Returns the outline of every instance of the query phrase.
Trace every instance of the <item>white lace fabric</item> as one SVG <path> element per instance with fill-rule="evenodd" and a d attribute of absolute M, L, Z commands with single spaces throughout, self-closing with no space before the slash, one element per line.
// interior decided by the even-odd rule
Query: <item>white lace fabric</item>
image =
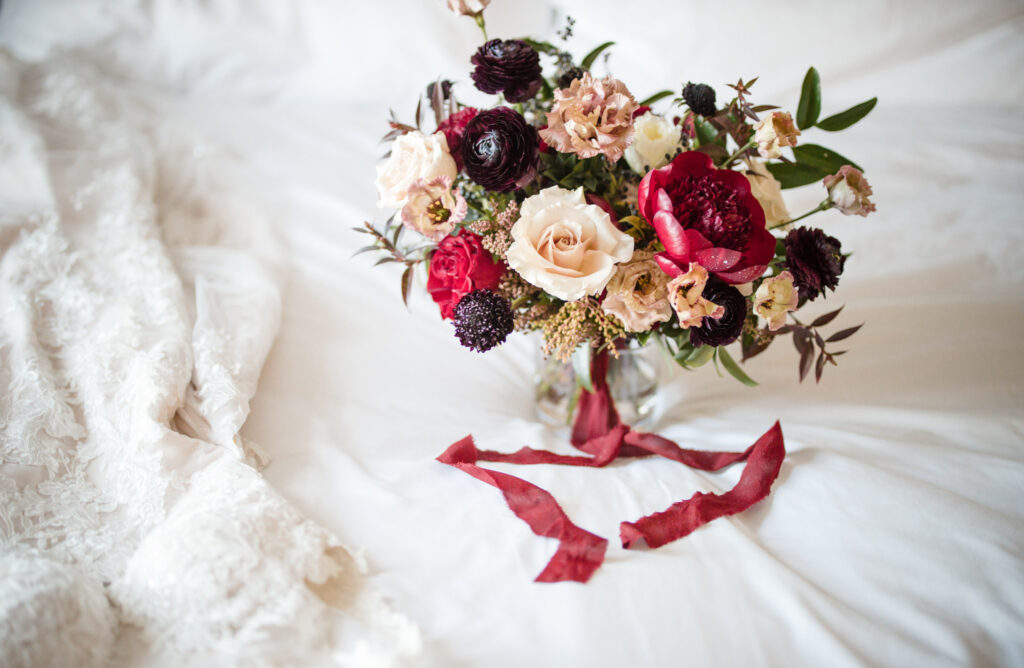
<path fill-rule="evenodd" d="M 229 177 L 228 160 L 170 127 L 157 110 L 138 103 L 87 65 L 69 58 L 30 66 L 0 52 L 0 576 L 0 665 L 61 665 L 72 650 L 78 665 L 311 665 L 374 662 L 392 666 L 417 652 L 417 630 L 389 609 L 363 581 L 364 566 L 330 532 L 304 518 L 268 486 L 253 466 L 264 462 L 257 448 L 237 435 L 280 321 L 281 278 L 268 218 Z"/>

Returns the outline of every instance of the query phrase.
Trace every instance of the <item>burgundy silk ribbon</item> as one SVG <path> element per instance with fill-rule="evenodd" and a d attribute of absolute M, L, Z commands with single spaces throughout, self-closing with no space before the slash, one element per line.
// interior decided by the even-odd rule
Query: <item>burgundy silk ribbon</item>
<path fill-rule="evenodd" d="M 589 456 L 563 455 L 525 447 L 511 454 L 477 449 L 470 435 L 453 444 L 437 459 L 501 490 L 510 509 L 538 535 L 559 540 L 559 548 L 535 581 L 541 582 L 576 581 L 585 583 L 603 562 L 608 540 L 574 525 L 554 498 L 541 488 L 517 477 L 477 466 L 477 461 L 603 467 L 617 458 L 659 455 L 699 470 L 716 471 L 737 462 L 746 461 L 746 466 L 734 488 L 722 494 L 700 492 L 661 511 L 619 526 L 622 546 L 629 549 L 643 540 L 652 549 L 686 536 L 701 526 L 720 517 L 742 512 L 766 497 L 779 473 L 785 454 L 783 435 L 778 421 L 744 452 L 719 452 L 684 449 L 672 441 L 655 434 L 636 431 L 621 422 L 607 384 L 608 353 L 604 351 L 594 356 L 591 368 L 594 391 L 581 394 L 571 436 L 571 443 Z"/>

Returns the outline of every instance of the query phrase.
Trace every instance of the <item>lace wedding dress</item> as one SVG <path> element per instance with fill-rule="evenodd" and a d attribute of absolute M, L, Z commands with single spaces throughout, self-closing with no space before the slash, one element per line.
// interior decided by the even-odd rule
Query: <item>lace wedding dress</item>
<path fill-rule="evenodd" d="M 257 190 L 225 156 L 171 127 L 154 104 L 139 101 L 85 63 L 70 58 L 31 66 L 0 52 L 0 666 L 206 665 L 396 665 L 418 651 L 417 629 L 387 607 L 364 581 L 364 566 L 328 531 L 304 518 L 267 485 L 254 466 L 262 464 L 260 451 L 238 435 L 279 322 L 281 298 L 279 261 L 266 214 L 247 200 Z"/>

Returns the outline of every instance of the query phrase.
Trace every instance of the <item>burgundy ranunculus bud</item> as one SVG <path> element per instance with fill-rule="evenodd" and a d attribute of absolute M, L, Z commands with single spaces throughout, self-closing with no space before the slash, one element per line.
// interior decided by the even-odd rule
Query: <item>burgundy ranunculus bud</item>
<path fill-rule="evenodd" d="M 470 59 L 475 68 L 470 76 L 479 90 L 492 94 L 503 92 L 508 102 L 521 102 L 533 97 L 541 87 L 541 69 L 538 53 L 528 44 L 521 40 L 504 40 L 496 39 L 485 42 Z"/>
<path fill-rule="evenodd" d="M 691 343 L 696 346 L 704 345 L 719 346 L 731 343 L 740 337 L 747 314 L 747 301 L 738 289 L 712 277 L 707 283 L 702 293 L 702 297 L 725 309 L 720 318 L 705 317 L 700 325 L 689 329 Z"/>
<path fill-rule="evenodd" d="M 844 269 L 845 259 L 841 251 L 841 242 L 816 228 L 799 227 L 790 231 L 784 241 L 786 257 L 783 267 L 792 273 L 793 279 L 801 297 L 812 301 L 823 293 L 826 288 L 834 290 L 838 283 L 838 278 Z"/>
<path fill-rule="evenodd" d="M 446 118 L 438 125 L 438 131 L 445 135 L 449 151 L 456 163 L 457 169 L 462 170 L 462 157 L 461 150 L 462 138 L 470 121 L 477 115 L 478 109 L 471 107 L 465 107 Z"/>
<path fill-rule="evenodd" d="M 479 112 L 466 128 L 461 144 L 462 160 L 467 175 L 476 183 L 491 191 L 506 192 L 523 187 L 535 177 L 538 158 L 539 137 L 536 129 L 527 123 L 519 113 L 509 107 L 498 107 L 493 109 Z"/>

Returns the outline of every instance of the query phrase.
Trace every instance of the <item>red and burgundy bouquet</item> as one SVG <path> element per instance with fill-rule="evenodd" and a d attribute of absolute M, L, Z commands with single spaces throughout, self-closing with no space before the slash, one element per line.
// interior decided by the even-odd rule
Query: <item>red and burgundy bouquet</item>
<path fill-rule="evenodd" d="M 761 353 L 779 336 L 792 335 L 798 354 L 801 381 L 814 367 L 816 378 L 841 352 L 830 347 L 858 330 L 853 326 L 827 336 L 817 331 L 836 317 L 836 310 L 805 324 L 795 315 L 802 306 L 835 290 L 847 260 L 838 238 L 799 221 L 832 207 L 844 214 L 865 216 L 875 210 L 862 168 L 832 150 L 801 140 L 803 131 L 835 132 L 853 125 L 872 110 L 875 99 L 822 119 L 819 73 L 808 70 L 795 116 L 773 105 L 753 103 L 751 90 L 756 79 L 729 84 L 732 98 L 722 105 L 709 84 L 686 82 L 677 98 L 668 89 L 639 100 L 621 79 L 595 74 L 592 67 L 613 43 L 602 44 L 578 61 L 559 45 L 531 39 L 487 40 L 483 12 L 488 0 L 448 0 L 451 10 L 475 18 L 486 40 L 469 59 L 472 86 L 497 98 L 489 108 L 465 106 L 456 99 L 456 84 L 440 79 L 427 87 L 425 96 L 433 115 L 433 129 L 424 128 L 422 98 L 410 125 L 391 118 L 390 151 L 376 173 L 380 206 L 397 212 L 385 223 L 354 228 L 373 238 L 364 251 L 383 251 L 380 261 L 404 264 L 400 291 L 407 300 L 417 265 L 427 265 L 426 288 L 462 345 L 482 352 L 502 343 L 512 331 L 542 331 L 546 353 L 563 360 L 583 355 L 586 370 L 572 442 L 591 456 L 556 462 L 599 466 L 615 457 L 659 454 L 709 471 L 750 456 L 768 473 L 782 458 L 781 432 L 775 427 L 745 453 L 691 453 L 656 435 L 637 432 L 620 422 L 603 379 L 608 357 L 627 343 L 657 343 L 684 369 L 714 361 L 739 380 L 754 385 L 725 347 L 739 341 L 742 361 Z M 703 522 L 762 499 L 775 476 L 766 474 L 734 489 L 746 495 L 732 506 L 694 497 L 684 510 L 702 521 L 658 538 L 658 529 L 624 522 L 623 544 L 642 538 L 651 546 L 683 535 Z M 552 460 L 547 453 L 504 455 L 476 451 L 471 441 L 457 443 L 441 459 L 501 487 L 515 510 L 511 483 L 475 466 L 476 458 L 533 463 Z M 569 561 L 550 564 L 541 579 L 585 579 L 596 565 L 579 541 L 558 534 Z M 819 182 L 825 198 L 813 210 L 793 218 L 787 209 L 781 190 Z M 561 39 L 571 36 L 571 19 Z M 693 511 L 707 505 L 709 516 Z"/>

